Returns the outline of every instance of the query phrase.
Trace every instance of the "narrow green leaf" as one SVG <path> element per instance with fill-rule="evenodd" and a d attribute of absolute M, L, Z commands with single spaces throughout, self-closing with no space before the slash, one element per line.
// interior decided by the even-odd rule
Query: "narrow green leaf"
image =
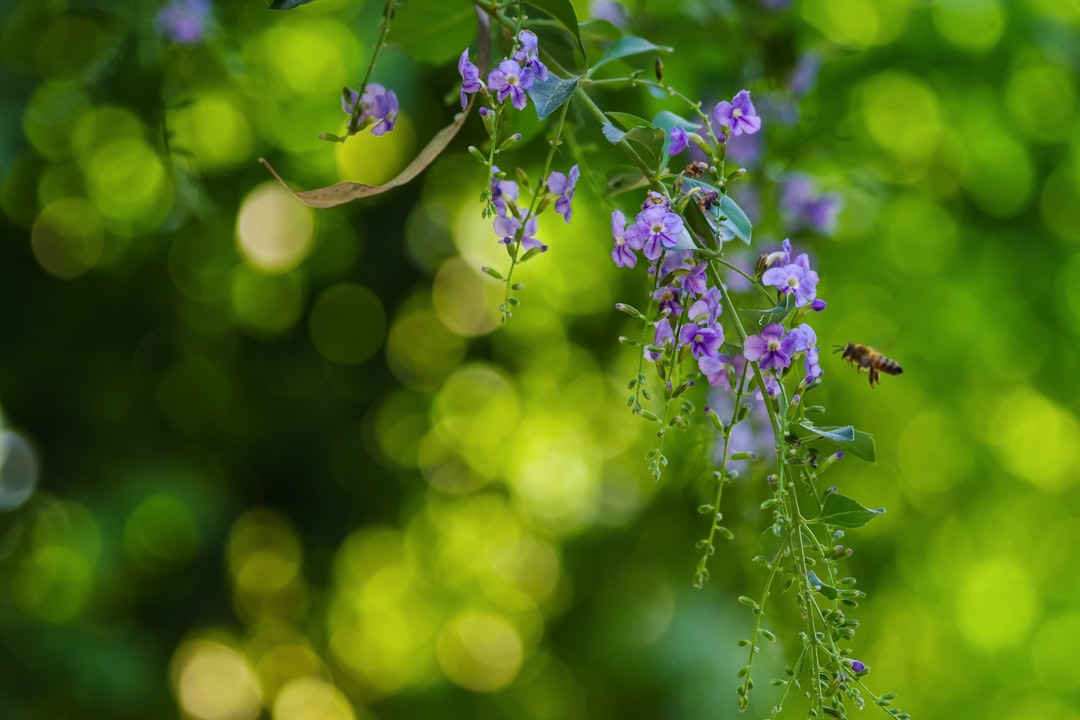
<path fill-rule="evenodd" d="M 671 47 L 656 45 L 642 38 L 634 36 L 629 36 L 621 39 L 614 44 L 590 69 L 587 74 L 591 76 L 598 68 L 614 60 L 635 55 L 654 51 L 663 52 L 673 52 Z"/>
<path fill-rule="evenodd" d="M 864 525 L 875 517 L 884 514 L 884 508 L 870 509 L 864 507 L 851 498 L 838 494 L 832 494 L 827 496 L 823 504 L 821 514 L 815 521 L 843 528 L 857 528 Z"/>
<path fill-rule="evenodd" d="M 565 79 L 556 77 L 553 73 L 549 73 L 548 80 L 544 82 L 536 81 L 528 93 L 534 104 L 539 120 L 543 120 L 569 100 L 577 87 L 580 75 Z"/>

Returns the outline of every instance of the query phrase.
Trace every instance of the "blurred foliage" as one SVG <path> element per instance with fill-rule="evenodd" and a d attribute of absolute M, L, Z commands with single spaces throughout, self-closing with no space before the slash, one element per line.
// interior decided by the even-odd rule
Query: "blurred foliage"
<path fill-rule="evenodd" d="M 748 558 L 761 525 L 757 476 L 725 494 L 739 546 L 724 546 L 705 591 L 691 589 L 705 468 L 700 437 L 687 437 L 663 483 L 654 486 L 641 459 L 650 441 L 623 403 L 636 358 L 614 342 L 627 320 L 610 309 L 636 292 L 610 262 L 609 211 L 596 174 L 582 180 L 572 225 L 540 224 L 551 251 L 523 269 L 523 306 L 506 328 L 497 328 L 498 290 L 478 270 L 502 252 L 479 213 L 483 171 L 464 150 L 483 136 L 476 120 L 418 182 L 371 200 L 316 213 L 295 202 L 255 161 L 262 154 L 300 187 L 391 178 L 458 108 L 454 60 L 471 35 L 382 53 L 373 79 L 397 90 L 403 114 L 393 134 L 325 144 L 318 132 L 342 132 L 341 87 L 363 77 L 383 7 L 377 2 L 318 0 L 283 14 L 258 3 L 213 3 L 203 37 L 172 43 L 155 21 L 159 6 L 130 0 L 16 0 L 0 5 L 0 303 L 6 308 L 0 364 L 0 718 L 359 718 L 378 717 L 575 718 L 731 716 L 741 638 L 752 620 L 735 599 L 762 580 Z M 991 716 L 1013 720 L 1079 717 L 1080 590 L 1071 549 L 1077 536 L 1080 301 L 1080 135 L 1077 113 L 1080 8 L 1059 0 L 837 0 L 636 1 L 628 4 L 631 30 L 676 51 L 664 57 L 665 79 L 708 105 L 748 86 L 766 123 L 761 147 L 744 150 L 752 179 L 739 199 L 756 220 L 754 254 L 786 237 L 776 184 L 796 171 L 845 201 L 834 238 L 803 228 L 791 236 L 814 255 L 829 306 L 816 323 L 822 345 L 870 342 L 903 363 L 906 372 L 873 390 L 834 356 L 820 397 L 832 417 L 875 433 L 878 464 L 846 459 L 830 478 L 888 515 L 855 533 L 853 567 L 869 597 L 860 609 L 862 659 L 916 718 Z M 583 143 L 568 150 L 602 172 L 608 149 L 587 118 L 572 116 Z M 820 75 L 798 104 L 789 90 L 792 74 L 807 55 L 821 59 Z M 544 143 L 526 114 L 520 166 L 535 174 Z M 623 99 L 645 117 L 670 107 L 645 94 Z M 401 6 L 402 41 L 431 28 Z M 786 658 L 776 646 L 763 650 L 762 666 L 776 674 Z M 771 701 L 762 686 L 750 710 L 761 715 Z"/>

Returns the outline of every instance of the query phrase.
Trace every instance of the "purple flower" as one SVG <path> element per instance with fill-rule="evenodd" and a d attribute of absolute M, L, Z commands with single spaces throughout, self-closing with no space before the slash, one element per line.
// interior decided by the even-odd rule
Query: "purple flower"
<path fill-rule="evenodd" d="M 694 322 L 701 322 L 714 323 L 721 312 L 720 297 L 720 289 L 717 287 L 712 287 L 707 289 L 705 293 L 692 304 L 689 309 L 688 314 L 689 319 Z"/>
<path fill-rule="evenodd" d="M 591 14 L 596 19 L 605 20 L 620 28 L 625 28 L 629 21 L 627 9 L 621 3 L 614 0 L 594 0 L 591 4 Z"/>
<path fill-rule="evenodd" d="M 724 336 L 722 327 L 718 325 L 711 325 L 688 323 L 680 328 L 679 340 L 681 344 L 689 344 L 694 358 L 716 355 L 720 346 L 723 342 Z"/>
<path fill-rule="evenodd" d="M 513 244 L 519 231 L 521 235 L 520 242 L 522 248 L 526 250 L 537 248 L 542 252 L 547 250 L 547 246 L 535 238 L 538 226 L 537 217 L 529 217 L 523 225 L 517 217 L 510 215 L 498 215 L 494 221 L 494 230 L 496 234 L 500 238 L 499 243 L 508 245 Z"/>
<path fill-rule="evenodd" d="M 818 194 L 810 178 L 802 174 L 792 174 L 782 182 L 781 197 L 781 208 L 785 223 L 793 230 L 806 227 L 826 235 L 835 233 L 839 213 L 842 208 L 842 197 L 835 193 Z"/>
<path fill-rule="evenodd" d="M 468 49 L 466 49 L 459 58 L 458 67 L 459 73 L 462 78 L 462 85 L 460 94 L 461 106 L 464 110 L 467 104 L 467 95 L 475 93 L 483 89 L 485 84 L 479 79 L 479 68 L 469 60 Z"/>
<path fill-rule="evenodd" d="M 751 135 L 761 128 L 761 120 L 757 115 L 749 96 L 749 91 L 744 89 L 738 92 L 732 102 L 724 101 L 719 102 L 714 109 L 714 116 L 717 122 L 724 128 L 730 128 L 732 134 L 736 136 L 746 133 Z"/>
<path fill-rule="evenodd" d="M 495 234 L 500 238 L 499 243 L 509 245 L 513 243 L 518 230 L 521 224 L 517 217 L 512 215 L 497 215 L 493 223 Z"/>
<path fill-rule="evenodd" d="M 683 128 L 676 126 L 671 129 L 669 136 L 669 155 L 673 156 L 677 155 L 687 148 L 688 144 L 688 137 L 686 132 Z"/>
<path fill-rule="evenodd" d="M 696 297 L 705 293 L 707 289 L 707 276 L 706 274 L 707 262 L 701 262 L 691 268 L 687 274 L 683 279 L 683 286 L 692 296 Z"/>
<path fill-rule="evenodd" d="M 666 286 L 662 286 L 653 293 L 653 299 L 658 302 L 658 310 L 662 312 L 666 311 L 669 316 L 678 316 L 682 314 L 683 307 L 682 302 L 682 292 L 678 287 Z"/>
<path fill-rule="evenodd" d="M 507 59 L 501 62 L 497 68 L 490 71 L 488 78 L 488 85 L 491 90 L 496 92 L 496 98 L 499 103 L 503 103 L 509 95 L 514 108 L 522 110 L 527 106 L 527 98 L 525 91 L 532 85 L 533 75 L 531 69 L 523 70 L 515 61 Z"/>
<path fill-rule="evenodd" d="M 763 284 L 777 288 L 781 293 L 794 292 L 796 299 L 796 306 L 800 307 L 812 301 L 816 296 L 816 288 L 818 280 L 818 274 L 809 269 L 807 258 L 805 264 L 795 263 L 769 269 L 763 274 L 762 279 Z M 799 258 L 806 258 L 805 253 Z"/>
<path fill-rule="evenodd" d="M 637 257 L 627 242 L 624 236 L 624 232 L 626 228 L 626 222 L 625 217 L 622 212 L 616 210 L 612 212 L 611 219 L 612 234 L 614 238 L 614 248 L 612 252 L 612 258 L 617 266 L 631 268 L 635 266 L 637 261 Z"/>
<path fill-rule="evenodd" d="M 514 206 L 516 213 L 516 204 L 519 194 L 519 189 L 517 183 L 511 180 L 499 179 L 493 175 L 491 182 L 491 189 L 492 203 L 496 210 L 496 214 L 500 216 L 506 216 L 511 205 Z M 493 173 L 497 173 L 499 170 L 497 166 L 492 168 Z"/>
<path fill-rule="evenodd" d="M 772 323 L 765 326 L 759 334 L 748 336 L 744 343 L 744 354 L 747 360 L 758 362 L 761 369 L 781 369 L 790 366 L 791 360 L 791 355 L 795 352 L 794 347 L 798 339 L 795 335 L 790 333 L 785 336 L 783 327 L 777 323 Z"/>
<path fill-rule="evenodd" d="M 580 172 L 577 163 L 569 170 L 569 177 L 560 172 L 554 171 L 550 174 L 547 183 L 548 190 L 557 196 L 555 203 L 556 212 L 563 216 L 565 222 L 569 224 L 572 213 L 571 202 L 574 194 L 576 183 L 580 176 Z"/>
<path fill-rule="evenodd" d="M 636 215 L 635 224 L 627 228 L 625 232 L 627 243 L 633 247 L 638 243 L 642 249 L 644 256 L 654 263 L 660 256 L 663 248 L 674 248 L 683 229 L 682 218 L 662 205 L 654 205 Z"/>
<path fill-rule="evenodd" d="M 210 0 L 171 0 L 158 13 L 154 22 L 155 30 L 161 35 L 166 36 L 174 42 L 180 44 L 191 44 L 198 43 L 203 40 L 210 9 Z"/>
<path fill-rule="evenodd" d="M 535 33 L 530 30 L 523 30 L 518 34 L 518 39 L 521 45 L 513 54 L 512 59 L 534 73 L 535 78 L 542 82 L 547 80 L 548 71 L 545 65 L 538 58 L 538 39 Z"/>
<path fill-rule="evenodd" d="M 358 106 L 361 112 L 349 121 L 349 133 L 353 135 L 367 124 L 371 124 L 371 135 L 380 136 L 394 129 L 399 111 L 399 106 L 396 94 L 377 83 L 368 83 L 362 96 L 354 90 L 345 87 L 342 100 L 342 107 L 345 114 L 354 115 Z"/>
<path fill-rule="evenodd" d="M 669 318 L 664 318 L 654 323 L 655 331 L 653 344 L 662 348 L 671 345 L 674 341 L 674 335 Z M 663 351 L 655 351 L 646 348 L 644 351 L 645 358 L 650 361 L 656 361 L 663 355 Z"/>
<path fill-rule="evenodd" d="M 866 665 L 862 662 L 854 659 L 851 663 L 851 670 L 857 674 L 862 674 L 867 670 Z"/>
<path fill-rule="evenodd" d="M 729 370 L 732 366 L 731 358 L 723 354 L 718 353 L 714 355 L 704 355 L 698 358 L 698 365 L 699 369 L 706 378 L 709 384 L 714 387 L 721 386 L 726 387 L 729 391 L 731 390 L 728 373 Z"/>
<path fill-rule="evenodd" d="M 795 352 L 805 352 L 804 363 L 804 368 L 806 375 L 804 382 L 809 383 L 824 374 L 822 368 L 820 367 L 816 333 L 810 325 L 803 323 L 788 333 L 796 338 L 794 348 Z"/>
<path fill-rule="evenodd" d="M 546 252 L 548 246 L 542 243 L 535 237 L 538 227 L 538 219 L 535 217 L 529 217 L 525 222 L 522 232 L 521 243 L 522 248 L 526 250 L 538 249 L 542 252 Z"/>

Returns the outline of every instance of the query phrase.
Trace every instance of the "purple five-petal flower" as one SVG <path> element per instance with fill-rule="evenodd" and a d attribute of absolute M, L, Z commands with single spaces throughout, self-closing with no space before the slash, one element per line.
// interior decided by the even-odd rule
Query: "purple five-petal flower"
<path fill-rule="evenodd" d="M 757 115 L 753 104 L 750 99 L 750 92 L 744 89 L 738 92 L 732 102 L 724 101 L 719 102 L 714 109 L 714 116 L 717 122 L 722 126 L 730 129 L 732 134 L 736 136 L 743 134 L 753 134 L 761 128 L 761 120 Z"/>
<path fill-rule="evenodd" d="M 533 78 L 533 72 L 530 68 L 522 69 L 517 62 L 508 59 L 501 62 L 498 67 L 489 72 L 488 85 L 491 90 L 495 91 L 497 101 L 502 104 L 509 96 L 513 106 L 519 110 L 523 110 L 527 104 L 527 98 L 525 91 L 531 86 Z"/>
<path fill-rule="evenodd" d="M 722 326 L 691 323 L 686 323 L 680 330 L 679 339 L 681 344 L 689 344 L 694 358 L 716 355 L 724 339 Z"/>
<path fill-rule="evenodd" d="M 664 248 L 674 248 L 684 228 L 682 219 L 678 215 L 662 205 L 654 205 L 636 215 L 635 224 L 626 229 L 625 238 L 632 247 L 641 247 L 646 258 L 654 263 L 659 258 Z"/>
<path fill-rule="evenodd" d="M 744 354 L 747 360 L 758 362 L 761 369 L 781 369 L 790 366 L 791 356 L 795 351 L 795 346 L 799 339 L 798 335 L 791 333 L 785 335 L 783 327 L 777 323 L 770 323 L 763 328 L 760 334 L 748 336 L 744 343 Z"/>

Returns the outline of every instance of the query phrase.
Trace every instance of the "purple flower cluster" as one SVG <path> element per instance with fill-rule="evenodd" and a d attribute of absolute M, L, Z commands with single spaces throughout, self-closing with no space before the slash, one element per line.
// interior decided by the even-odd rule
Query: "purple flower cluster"
<path fill-rule="evenodd" d="M 830 235 L 835 232 L 839 213 L 842 208 L 842 198 L 836 193 L 819 194 L 808 176 L 801 174 L 791 174 L 781 183 L 781 208 L 784 221 L 791 230 L 797 230 L 805 227 L 826 235 Z"/>
<path fill-rule="evenodd" d="M 641 211 L 636 215 L 634 223 L 629 226 L 625 225 L 625 218 L 621 212 L 615 210 L 612 215 L 612 229 L 615 245 L 612 255 L 615 264 L 622 267 L 632 267 L 636 265 L 637 258 L 633 250 L 641 251 L 646 259 L 656 263 L 664 250 L 675 248 L 684 229 L 682 218 L 672 210 L 666 199 L 651 192 Z M 661 200 L 658 204 L 655 195 Z"/>
<path fill-rule="evenodd" d="M 816 334 L 812 327 L 804 323 L 786 332 L 780 323 L 771 323 L 762 328 L 761 332 L 747 337 L 743 346 L 744 355 L 747 360 L 757 362 L 762 370 L 782 370 L 791 366 L 793 358 L 797 353 L 804 353 L 805 384 L 808 384 L 823 374 L 819 361 L 819 352 Z M 770 394 L 774 394 L 773 387 L 770 376 L 765 376 Z"/>
<path fill-rule="evenodd" d="M 768 269 L 762 274 L 762 281 L 765 285 L 777 288 L 781 294 L 794 293 L 797 307 L 802 307 L 813 302 L 817 295 L 818 274 L 810 268 L 809 259 L 805 253 L 800 254 L 792 261 L 790 240 L 785 239 L 782 244 L 783 250 L 772 254 L 767 259 Z"/>
<path fill-rule="evenodd" d="M 522 30 L 518 35 L 518 46 L 510 58 L 502 60 L 497 67 L 489 72 L 486 86 L 480 78 L 478 67 L 470 61 L 467 48 L 459 58 L 458 69 L 462 78 L 461 99 L 462 109 L 467 105 L 467 95 L 486 90 L 493 93 L 498 104 L 503 104 L 508 97 L 515 109 L 522 110 L 527 106 L 527 92 L 537 80 L 542 82 L 548 79 L 548 69 L 539 58 L 538 39 L 535 33 L 529 30 Z"/>
<path fill-rule="evenodd" d="M 511 245 L 518 241 L 525 251 L 536 249 L 541 253 L 549 248 L 535 237 L 538 229 L 538 219 L 518 207 L 519 187 L 514 181 L 501 179 L 493 175 L 490 187 L 492 203 L 496 210 L 496 216 L 494 222 L 494 230 L 501 244 Z M 494 167 L 494 172 L 498 173 L 498 168 Z"/>
<path fill-rule="evenodd" d="M 394 91 L 388 90 L 378 83 L 368 83 L 362 95 L 356 91 L 346 87 L 343 92 L 342 101 L 342 110 L 351 117 L 348 124 L 349 135 L 354 135 L 370 125 L 372 135 L 380 136 L 394 129 L 399 114 L 399 103 Z"/>

